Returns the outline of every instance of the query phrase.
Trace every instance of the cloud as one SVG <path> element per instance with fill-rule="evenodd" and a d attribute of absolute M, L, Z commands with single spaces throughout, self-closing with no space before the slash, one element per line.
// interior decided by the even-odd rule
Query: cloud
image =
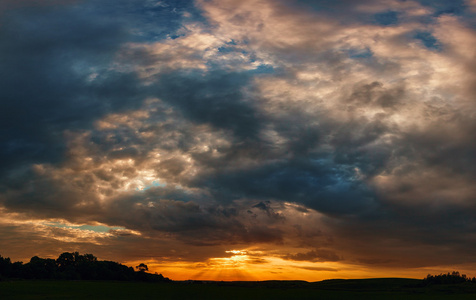
<path fill-rule="evenodd" d="M 122 74 L 108 69 L 113 54 L 127 35 L 123 27 L 108 19 L 98 19 L 79 9 L 75 10 L 67 6 L 47 6 L 21 10 L 11 10 L 4 15 L 0 35 L 5 42 L 0 48 L 1 55 L 5 58 L 2 79 L 2 122 L 2 144 L 7 145 L 1 149 L 2 173 L 8 168 L 39 161 L 48 161 L 53 162 L 61 160 L 64 147 L 62 140 L 62 131 L 66 129 L 86 127 L 96 118 L 107 112 L 109 108 L 118 109 L 134 107 L 134 100 L 139 96 L 137 88 L 140 84 L 133 74 Z"/>
<path fill-rule="evenodd" d="M 302 266 L 301 267 L 297 267 L 305 270 L 316 271 L 325 271 L 338 272 L 339 270 L 334 268 L 318 267 Z"/>
<path fill-rule="evenodd" d="M 473 0 L 470 0 L 466 1 L 469 6 L 472 11 L 475 11 L 476 9 L 476 2 Z"/>
<path fill-rule="evenodd" d="M 198 1 L 194 4 L 142 1 L 134 5 L 122 0 L 112 7 L 88 1 L 62 5 L 11 8 L 2 14 L 0 55 L 5 60 L 1 92 L 2 132 L 0 202 L 6 211 L 41 220 L 60 219 L 76 224 L 103 224 L 141 233 L 129 235 L 112 231 L 98 240 L 122 246 L 131 241 L 158 249 L 163 259 L 205 260 L 222 254 L 226 245 L 261 245 L 270 256 L 295 261 L 354 263 L 359 264 L 425 266 L 472 260 L 474 255 L 463 249 L 464 257 L 455 250 L 470 248 L 474 217 L 475 142 L 474 95 L 476 72 L 473 52 L 476 36 L 466 20 L 460 4 L 445 6 L 443 2 L 411 1 L 319 1 L 226 1 Z M 30 234 L 52 246 L 42 230 L 62 238 L 64 245 L 82 243 L 80 230 L 37 227 Z M 10 231 L 31 235 L 17 226 Z M 153 256 L 152 252 L 144 250 L 140 255 Z M 152 22 L 160 16 L 169 21 Z"/>
<path fill-rule="evenodd" d="M 228 130 L 241 139 L 245 137 L 251 138 L 258 133 L 261 121 L 258 114 L 251 101 L 241 92 L 242 86 L 246 86 L 249 79 L 250 75 L 237 73 L 209 72 L 204 80 L 200 73 L 187 75 L 173 74 L 161 78 L 157 93 L 158 97 L 176 107 L 182 112 L 187 119 L 196 122 L 208 124 L 218 128 Z M 183 89 L 183 86 L 188 86 L 188 89 Z"/>
<path fill-rule="evenodd" d="M 342 259 L 336 254 L 332 251 L 326 250 L 311 250 L 311 251 L 304 253 L 289 254 L 283 257 L 283 258 L 288 260 L 303 261 L 321 262 L 330 261 L 338 261 Z"/>

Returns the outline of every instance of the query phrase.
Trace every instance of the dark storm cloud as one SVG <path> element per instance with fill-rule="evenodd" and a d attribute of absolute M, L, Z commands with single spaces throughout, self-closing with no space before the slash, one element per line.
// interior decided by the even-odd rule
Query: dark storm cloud
<path fill-rule="evenodd" d="M 408 207 L 404 208 L 397 204 L 385 206 L 377 214 L 371 215 L 356 219 L 347 219 L 345 223 L 335 224 L 334 231 L 336 235 L 344 235 L 348 237 L 344 245 L 337 241 L 333 246 L 342 251 L 344 258 L 354 257 L 359 263 L 385 267 L 407 267 L 412 268 L 428 266 L 443 265 L 465 264 L 474 262 L 476 258 L 472 250 L 475 246 L 472 237 L 475 225 L 474 209 L 446 206 L 438 208 L 431 204 Z M 351 244 L 353 249 L 346 250 Z"/>
<path fill-rule="evenodd" d="M 139 107 L 146 96 L 143 84 L 135 73 L 113 69 L 112 64 L 118 51 L 126 42 L 142 40 L 149 41 L 163 39 L 181 27 L 181 20 L 185 11 L 192 12 L 188 20 L 194 20 L 196 14 L 192 4 L 181 1 L 171 3 L 152 1 L 100 1 L 72 1 L 59 5 L 54 1 L 46 1 L 40 5 L 32 1 L 18 1 L 8 5 L 3 14 L 0 29 L 0 58 L 2 66 L 0 85 L 1 106 L 0 111 L 1 144 L 5 146 L 0 149 L 0 157 L 3 173 L 11 167 L 34 162 L 53 162 L 62 160 L 65 148 L 62 132 L 66 130 L 89 129 L 93 121 L 108 113 L 122 111 Z"/>
<path fill-rule="evenodd" d="M 339 127 L 337 132 L 330 143 L 335 146 L 334 159 L 336 163 L 358 167 L 366 175 L 371 175 L 382 171 L 387 165 L 391 157 L 394 150 L 392 145 L 386 144 L 368 146 L 373 143 L 377 143 L 382 136 L 386 134 L 392 133 L 392 128 L 382 121 L 378 120 L 364 120 L 353 120 Z M 398 140 L 398 138 L 393 139 Z"/>
<path fill-rule="evenodd" d="M 6 188 L 1 198 L 3 205 L 15 211 L 21 211 L 32 216 L 41 217 L 52 218 L 60 216 L 67 219 L 76 220 L 93 220 L 100 208 L 97 197 L 94 193 L 92 184 L 94 179 L 92 175 L 88 175 L 71 183 L 70 178 L 59 178 L 55 176 L 49 176 L 42 170 L 35 168 L 29 168 L 14 176 L 7 176 L 3 183 Z M 84 214 L 90 215 L 84 219 Z M 83 202 L 86 198 L 87 202 Z"/>
<path fill-rule="evenodd" d="M 109 111 L 135 107 L 142 98 L 137 88 L 140 84 L 134 74 L 122 74 L 118 72 L 106 70 L 115 52 L 127 36 L 126 29 L 118 23 L 108 19 L 101 19 L 90 17 L 87 10 L 75 7 L 26 7 L 9 11 L 2 16 L 0 56 L 2 61 L 1 82 L 1 114 L 0 123 L 2 144 L 6 146 L 1 148 L 2 171 L 9 167 L 14 167 L 19 164 L 38 161 L 56 161 L 61 159 L 64 148 L 62 133 L 63 129 L 75 129 L 89 126 L 91 121 Z"/>
<path fill-rule="evenodd" d="M 464 176 L 476 177 L 476 159 L 473 154 L 476 149 L 476 142 L 472 137 L 476 129 L 476 121 L 462 112 L 446 108 L 436 109 L 429 108 L 427 113 L 441 116 L 441 120 L 436 120 L 424 131 L 417 130 L 405 136 L 404 144 L 411 145 L 417 155 L 423 160 L 423 164 L 446 169 L 451 173 L 460 174 Z M 440 121 L 444 120 L 450 124 Z"/>
<path fill-rule="evenodd" d="M 325 159 L 318 160 L 308 159 L 301 159 L 267 164 L 256 168 L 222 172 L 216 172 L 209 176 L 200 176 L 194 184 L 198 186 L 203 185 L 210 186 L 217 194 L 235 198 L 246 197 L 268 199 L 278 199 L 284 201 L 290 200 L 305 204 L 320 211 L 332 213 L 347 213 L 356 212 L 367 207 L 372 201 L 372 193 L 363 186 L 354 178 L 355 174 L 353 170 L 344 166 L 340 168 L 332 164 Z"/>
<path fill-rule="evenodd" d="M 200 205 L 192 200 L 192 195 L 183 195 L 182 199 L 187 198 L 192 201 L 186 202 L 166 199 L 177 199 L 181 192 L 173 189 L 161 189 L 148 190 L 141 196 L 137 195 L 133 197 L 118 199 L 107 209 L 105 221 L 121 225 L 154 235 L 150 230 L 156 230 L 162 232 L 166 232 L 187 243 L 195 245 L 217 245 L 222 244 L 259 243 L 280 242 L 284 236 L 282 230 L 272 225 L 283 222 L 284 218 L 274 213 L 257 208 L 249 203 L 243 205 L 237 204 L 223 206 L 208 199 L 208 203 Z"/>
<path fill-rule="evenodd" d="M 157 95 L 162 99 L 171 105 L 178 108 L 186 117 L 193 121 L 200 123 L 208 123 L 218 128 L 228 130 L 234 134 L 240 139 L 255 137 L 260 129 L 261 123 L 259 116 L 254 106 L 253 99 L 247 99 L 241 90 L 248 85 L 252 74 L 248 73 L 228 73 L 218 70 L 218 71 L 207 73 L 205 78 L 201 72 L 186 74 L 180 72 L 160 77 Z"/>

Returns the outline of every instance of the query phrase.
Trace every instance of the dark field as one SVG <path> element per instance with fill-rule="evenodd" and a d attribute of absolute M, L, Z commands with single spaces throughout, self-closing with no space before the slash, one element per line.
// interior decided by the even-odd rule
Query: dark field
<path fill-rule="evenodd" d="M 6 281 L 0 282 L 0 299 L 4 300 L 9 299 L 101 299 L 224 299 L 374 299 L 476 299 L 476 284 L 469 283 L 445 285 L 421 286 L 422 280 L 406 279 L 363 279 L 359 280 L 332 280 L 314 283 L 285 281 L 251 282 L 237 282 L 189 283 L 183 282 L 161 283 L 125 282 L 111 281 Z"/>

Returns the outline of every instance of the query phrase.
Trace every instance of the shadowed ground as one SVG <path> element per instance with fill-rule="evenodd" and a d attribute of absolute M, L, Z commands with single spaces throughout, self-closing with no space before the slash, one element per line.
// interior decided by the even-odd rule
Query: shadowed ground
<path fill-rule="evenodd" d="M 307 299 L 476 299 L 476 285 L 469 283 L 453 285 L 423 286 L 421 280 L 409 279 L 390 279 L 332 280 L 313 283 L 298 281 L 235 282 L 183 282 L 161 283 L 125 282 L 107 281 L 8 281 L 0 282 L 0 299 L 4 300 L 11 299 L 29 299 L 33 300 L 42 299 L 181 299 Z"/>

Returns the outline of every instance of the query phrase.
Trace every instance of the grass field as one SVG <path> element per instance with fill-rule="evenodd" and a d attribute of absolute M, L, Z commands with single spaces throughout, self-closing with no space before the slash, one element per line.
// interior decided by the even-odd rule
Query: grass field
<path fill-rule="evenodd" d="M 364 279 L 360 280 L 333 280 L 315 283 L 274 281 L 268 282 L 245 282 L 225 283 L 221 282 L 209 283 L 187 283 L 183 282 L 161 283 L 154 283 L 99 281 L 7 281 L 0 282 L 0 299 L 4 300 L 11 299 L 19 300 L 58 299 L 178 299 L 243 299 L 247 300 L 256 299 L 476 299 L 476 288 L 474 284 L 445 285 L 423 287 L 420 280 L 406 279 Z"/>

